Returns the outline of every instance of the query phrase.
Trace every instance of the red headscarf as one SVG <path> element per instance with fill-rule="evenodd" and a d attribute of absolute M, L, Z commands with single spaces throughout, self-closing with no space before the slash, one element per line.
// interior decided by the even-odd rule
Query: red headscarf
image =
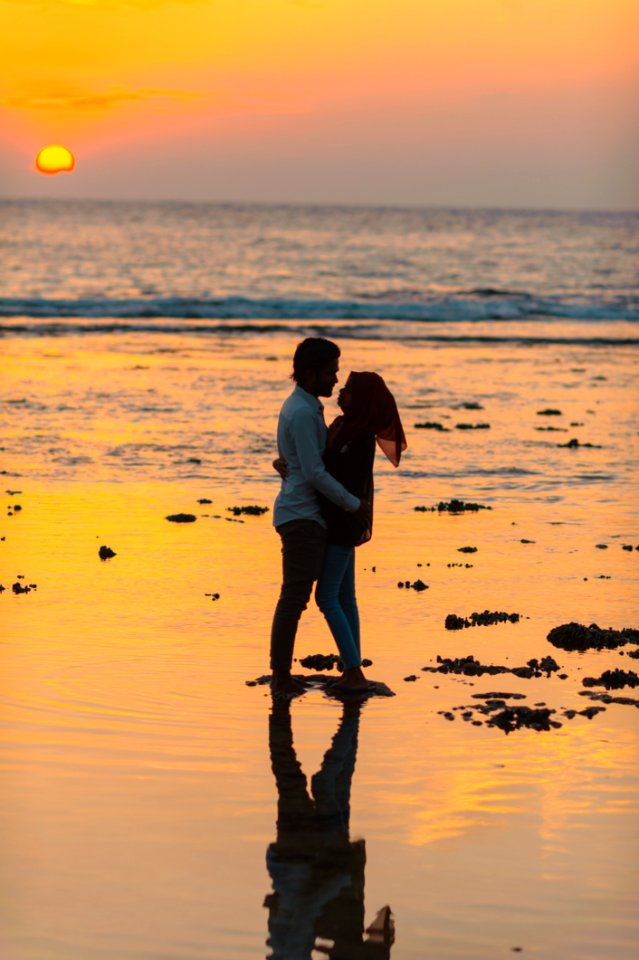
<path fill-rule="evenodd" d="M 340 418 L 339 443 L 345 443 L 360 433 L 374 433 L 378 444 L 391 463 L 397 468 L 400 461 L 401 453 L 408 447 L 395 400 L 381 376 L 373 372 L 351 372 L 348 381 L 352 396 L 352 402 Z"/>

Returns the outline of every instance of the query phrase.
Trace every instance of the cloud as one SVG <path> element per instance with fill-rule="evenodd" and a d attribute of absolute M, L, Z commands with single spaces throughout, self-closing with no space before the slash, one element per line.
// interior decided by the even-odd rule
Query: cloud
<path fill-rule="evenodd" d="M 19 6 L 37 6 L 41 8 L 48 6 L 58 6 L 107 10 L 150 9 L 174 4 L 175 0 L 4 0 Z M 205 5 L 209 0 L 179 0 L 180 4 L 197 5 Z"/>
<path fill-rule="evenodd" d="M 180 101 L 191 101 L 213 96 L 212 92 L 203 92 L 173 89 L 144 88 L 137 90 L 129 90 L 115 89 L 105 92 L 70 93 L 7 97 L 0 101 L 9 107 L 32 110 L 80 109 L 106 109 L 112 106 L 128 102 L 138 102 L 153 99 L 166 99 Z"/>

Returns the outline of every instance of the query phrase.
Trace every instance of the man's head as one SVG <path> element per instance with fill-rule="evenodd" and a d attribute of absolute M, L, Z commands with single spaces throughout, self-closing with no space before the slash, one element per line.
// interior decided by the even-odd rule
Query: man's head
<path fill-rule="evenodd" d="M 317 337 L 304 339 L 297 347 L 293 359 L 293 378 L 299 386 L 316 397 L 330 397 L 337 382 L 337 374 L 339 367 L 340 348 L 333 342 L 326 339 Z"/>

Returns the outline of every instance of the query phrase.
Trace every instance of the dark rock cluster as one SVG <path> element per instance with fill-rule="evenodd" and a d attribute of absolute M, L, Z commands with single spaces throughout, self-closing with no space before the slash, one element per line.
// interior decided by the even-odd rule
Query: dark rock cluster
<path fill-rule="evenodd" d="M 528 661 L 526 666 L 510 668 L 502 665 L 488 664 L 483 664 L 471 655 L 458 658 L 444 658 L 438 655 L 436 659 L 438 666 L 425 666 L 421 670 L 428 672 L 448 674 L 452 673 L 468 676 L 481 676 L 485 674 L 492 675 L 511 673 L 522 678 L 529 679 L 536 677 L 548 676 L 552 673 L 557 671 L 561 668 L 552 657 L 545 657 L 540 660 L 534 658 Z"/>
<path fill-rule="evenodd" d="M 116 556 L 116 553 L 109 547 L 103 544 L 99 549 L 98 553 L 101 560 L 106 560 Z"/>
<path fill-rule="evenodd" d="M 611 628 L 604 629 L 593 623 L 589 627 L 573 621 L 553 628 L 546 637 L 550 643 L 559 648 L 571 651 L 585 651 L 589 649 L 614 649 L 629 643 L 639 644 L 639 630 L 628 628 L 618 630 Z"/>
<path fill-rule="evenodd" d="M 192 514 L 182 513 L 170 515 L 165 518 L 169 521 L 177 523 L 184 523 L 193 522 L 196 520 L 196 516 Z"/>
<path fill-rule="evenodd" d="M 230 512 L 235 516 L 246 515 L 257 516 L 262 515 L 268 512 L 269 508 L 256 505 L 250 505 L 246 506 L 236 506 L 228 507 L 226 511 Z"/>
<path fill-rule="evenodd" d="M 343 670 L 343 665 L 341 660 L 337 654 L 317 654 L 309 655 L 299 660 L 300 665 L 308 669 L 323 670 L 331 670 L 335 667 L 339 670 Z"/>
<path fill-rule="evenodd" d="M 17 580 L 12 586 L 12 590 L 14 594 L 19 595 L 28 593 L 37 588 L 37 584 L 22 584 Z"/>
<path fill-rule="evenodd" d="M 560 448 L 574 449 L 581 448 L 602 449 L 601 445 L 596 445 L 589 442 L 580 442 L 577 438 L 573 438 L 564 444 L 560 444 L 556 445 Z"/>
<path fill-rule="evenodd" d="M 639 677 L 635 671 L 624 671 L 619 668 L 614 670 L 606 670 L 598 677 L 585 677 L 582 682 L 585 687 L 604 686 L 607 690 L 614 689 L 620 689 L 627 686 L 634 688 L 639 685 Z"/>
<path fill-rule="evenodd" d="M 616 696 L 606 693 L 600 693 L 588 690 L 579 691 L 579 695 L 588 697 L 593 700 L 609 704 L 613 703 L 632 706 L 639 708 L 639 700 L 630 697 L 622 696 Z"/>
<path fill-rule="evenodd" d="M 493 612 L 486 610 L 482 613 L 472 612 L 469 618 L 460 617 L 454 614 L 447 615 L 445 622 L 445 628 L 449 630 L 456 630 L 483 625 L 490 625 L 502 622 L 518 622 L 520 619 L 520 614 L 516 613 L 508 613 L 501 611 L 497 611 Z"/>
<path fill-rule="evenodd" d="M 485 430 L 490 429 L 490 424 L 485 422 L 480 422 L 475 424 L 467 423 L 462 422 L 455 425 L 456 429 L 461 430 Z"/>
<path fill-rule="evenodd" d="M 434 430 L 442 432 L 449 432 L 449 428 L 438 422 L 432 422 L 428 421 L 421 423 L 415 423 L 414 426 L 415 429 L 425 429 Z"/>
<path fill-rule="evenodd" d="M 474 512 L 485 509 L 491 510 L 492 507 L 470 502 L 465 502 L 458 499 L 452 499 L 449 501 L 441 501 L 436 505 L 431 507 L 423 506 L 417 506 L 413 509 L 418 512 L 447 512 L 451 513 Z"/>
<path fill-rule="evenodd" d="M 429 589 L 428 585 L 424 583 L 421 579 L 418 579 L 412 583 L 408 580 L 404 581 L 399 581 L 397 585 L 399 589 L 400 588 L 412 589 L 419 592 Z"/>
<path fill-rule="evenodd" d="M 506 733 L 526 727 L 538 731 L 546 731 L 554 727 L 561 727 L 561 723 L 552 720 L 551 716 L 556 712 L 549 708 L 534 708 L 521 705 L 517 706 L 509 706 L 494 715 L 487 721 L 488 725 L 498 727 Z"/>

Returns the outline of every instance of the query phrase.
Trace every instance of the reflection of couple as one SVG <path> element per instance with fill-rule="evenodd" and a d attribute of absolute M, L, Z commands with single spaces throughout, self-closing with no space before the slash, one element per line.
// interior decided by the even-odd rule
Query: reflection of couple
<path fill-rule="evenodd" d="M 365 691 L 368 685 L 361 668 L 359 621 L 355 592 L 354 547 L 371 539 L 373 510 L 373 465 L 376 442 L 395 467 L 407 445 L 395 401 L 380 375 L 373 373 L 351 373 L 337 399 L 342 412 L 327 430 L 319 397 L 330 397 L 337 381 L 340 351 L 336 344 L 322 338 L 308 338 L 298 345 L 293 358 L 293 378 L 297 384 L 281 409 L 278 425 L 278 459 L 274 464 L 284 479 L 274 507 L 274 523 L 282 541 L 283 581 L 272 624 L 271 645 L 272 688 L 275 693 L 292 695 L 303 692 L 304 686 L 290 675 L 298 621 L 309 600 L 313 585 L 317 581 L 316 598 L 338 647 L 344 668 L 343 677 L 333 688 L 342 692 Z"/>
<path fill-rule="evenodd" d="M 351 841 L 349 835 L 350 799 L 351 780 L 355 766 L 361 702 L 345 703 L 339 727 L 318 771 L 311 779 L 311 796 L 293 745 L 290 700 L 274 698 L 269 724 L 269 742 L 272 767 L 278 791 L 277 840 L 267 848 L 267 864 L 274 891 L 266 897 L 271 960 L 310 960 L 311 955 L 325 954 L 331 960 L 389 960 L 394 936 L 394 924 L 389 906 L 382 907 L 371 925 L 364 930 L 364 875 L 366 856 L 364 840 Z"/>

